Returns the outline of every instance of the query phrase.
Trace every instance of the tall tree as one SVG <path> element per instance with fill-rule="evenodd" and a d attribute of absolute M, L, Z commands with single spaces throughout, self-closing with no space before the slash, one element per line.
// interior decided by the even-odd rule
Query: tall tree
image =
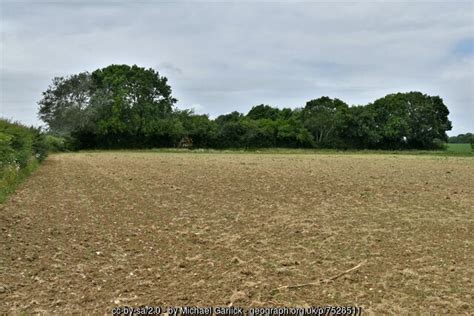
<path fill-rule="evenodd" d="M 97 90 L 109 100 L 114 100 L 104 108 L 100 123 L 101 133 L 116 132 L 122 133 L 127 132 L 134 135 L 144 135 L 152 133 L 156 127 L 157 121 L 164 118 L 172 113 L 173 105 L 176 101 L 171 95 L 171 88 L 167 83 L 167 78 L 160 76 L 158 72 L 151 68 L 147 69 L 134 65 L 131 67 L 127 65 L 112 65 L 105 68 L 97 70 L 91 74 Z"/>
<path fill-rule="evenodd" d="M 170 145 L 170 139 L 175 139 L 182 129 L 181 123 L 172 121 L 169 117 L 173 111 L 173 106 L 176 101 L 171 94 L 171 88 L 167 83 L 167 79 L 159 75 L 157 71 L 136 66 L 120 65 L 112 65 L 95 71 L 91 74 L 87 73 L 82 73 L 64 78 L 55 78 L 49 88 L 43 93 L 43 97 L 39 102 L 39 117 L 48 124 L 51 131 L 59 134 L 75 136 L 85 146 L 97 146 L 95 145 L 129 147 L 133 144 L 137 146 L 146 146 L 151 140 L 153 144 L 161 144 L 159 138 L 165 144 Z"/>
<path fill-rule="evenodd" d="M 409 123 L 411 128 L 411 132 L 407 140 L 408 144 L 410 148 L 424 148 L 429 149 L 438 147 L 442 143 L 446 142 L 448 139 L 446 132 L 452 129 L 452 124 L 448 117 L 449 111 L 447 107 L 439 96 L 429 96 L 420 92 L 411 92 L 405 95 L 409 108 Z"/>
<path fill-rule="evenodd" d="M 451 123 L 448 118 L 449 111 L 441 98 L 437 96 L 430 96 L 417 92 L 410 92 L 408 93 L 402 93 L 390 94 L 377 100 L 372 104 L 367 105 L 366 109 L 375 113 L 375 128 L 381 137 L 380 148 L 391 149 L 416 148 L 423 148 L 427 149 L 434 148 L 441 142 L 447 141 L 446 131 L 451 130 Z"/>
<path fill-rule="evenodd" d="M 338 137 L 344 123 L 346 114 L 348 109 L 348 105 L 339 99 L 332 99 L 328 97 L 321 97 L 321 98 L 313 100 L 307 102 L 305 107 L 302 112 L 302 118 L 304 126 L 313 134 L 315 143 L 319 146 L 325 146 L 330 147 L 334 144 L 339 141 Z"/>
<path fill-rule="evenodd" d="M 91 97 L 93 93 L 93 83 L 90 73 L 85 72 L 76 75 L 72 75 L 68 77 L 55 77 L 52 81 L 52 83 L 44 93 L 42 99 L 38 102 L 39 108 L 39 118 L 48 124 L 49 129 L 53 132 L 59 134 L 66 135 L 76 130 L 83 129 L 88 125 L 92 114 L 89 108 Z"/>

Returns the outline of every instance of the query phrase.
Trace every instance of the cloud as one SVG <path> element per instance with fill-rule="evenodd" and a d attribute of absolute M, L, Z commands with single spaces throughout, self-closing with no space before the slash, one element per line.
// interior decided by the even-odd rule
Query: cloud
<path fill-rule="evenodd" d="M 23 121 L 29 124 L 37 124 L 36 103 L 54 76 L 70 74 L 118 63 L 136 64 L 157 69 L 168 78 L 180 108 L 196 106 L 196 111 L 214 116 L 236 110 L 246 112 L 254 105 L 262 103 L 278 106 L 303 106 L 306 101 L 324 95 L 341 98 L 350 104 L 365 104 L 392 92 L 417 90 L 442 97 L 450 109 L 454 127 L 452 134 L 474 130 L 474 98 L 471 91 L 474 84 L 474 57 L 472 50 L 474 27 L 474 4 L 470 2 L 441 3 L 437 2 L 410 3 L 406 2 L 292 2 L 242 2 L 153 2 L 149 1 L 127 2 L 114 1 L 90 2 L 5 2 L 1 2 L 1 102 L 0 115 Z"/>
<path fill-rule="evenodd" d="M 164 62 L 160 64 L 159 64 L 157 68 L 170 74 L 170 75 L 174 75 L 178 76 L 183 74 L 183 70 L 179 67 L 170 62 Z"/>

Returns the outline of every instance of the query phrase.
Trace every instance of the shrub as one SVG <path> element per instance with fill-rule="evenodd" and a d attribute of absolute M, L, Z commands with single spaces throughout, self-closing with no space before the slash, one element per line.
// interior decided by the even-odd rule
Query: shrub
<path fill-rule="evenodd" d="M 68 151 L 72 149 L 71 144 L 71 140 L 64 137 L 57 136 L 51 135 L 45 135 L 45 142 L 47 146 L 49 152 L 63 152 Z"/>
<path fill-rule="evenodd" d="M 20 166 L 22 168 L 27 165 L 28 161 L 33 154 L 32 148 L 34 135 L 30 129 L 18 123 L 11 123 L 6 120 L 0 120 L 0 132 L 7 135 L 9 138 L 9 143 L 8 147 L 13 151 L 14 162 L 17 162 Z"/>
<path fill-rule="evenodd" d="M 447 149 L 448 147 L 445 141 L 435 138 L 433 141 L 432 149 L 448 150 Z"/>
<path fill-rule="evenodd" d="M 40 129 L 25 126 L 21 124 L 9 121 L 4 119 L 0 119 L 0 202 L 4 199 L 9 192 L 11 192 L 18 182 L 32 172 L 36 168 L 37 164 L 46 158 L 48 151 L 47 144 L 45 140 L 45 136 Z"/>
<path fill-rule="evenodd" d="M 32 150 L 36 159 L 40 162 L 41 162 L 47 157 L 49 149 L 48 144 L 47 144 L 45 135 L 38 129 L 33 131 L 34 135 L 34 137 L 32 145 Z"/>
<path fill-rule="evenodd" d="M 13 137 L 10 135 L 0 131 L 0 168 L 6 165 L 14 162 L 15 158 L 14 154 L 15 154 L 13 149 L 11 146 L 11 141 Z"/>

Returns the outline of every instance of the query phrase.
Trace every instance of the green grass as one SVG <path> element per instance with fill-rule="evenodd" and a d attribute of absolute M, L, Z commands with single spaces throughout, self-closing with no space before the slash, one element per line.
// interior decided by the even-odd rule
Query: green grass
<path fill-rule="evenodd" d="M 447 144 L 447 151 L 453 153 L 472 153 L 472 149 L 470 144 L 466 143 L 467 144 L 460 144 L 450 143 L 452 144 Z"/>
<path fill-rule="evenodd" d="M 8 169 L 0 170 L 0 204 L 4 202 L 7 198 L 24 180 L 38 168 L 39 162 L 35 159 L 31 159 L 29 163 L 23 168 L 17 171 L 13 169 Z"/>

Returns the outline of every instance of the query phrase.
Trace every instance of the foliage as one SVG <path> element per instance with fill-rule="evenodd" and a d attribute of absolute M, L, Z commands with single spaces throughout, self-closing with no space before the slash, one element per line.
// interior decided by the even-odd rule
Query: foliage
<path fill-rule="evenodd" d="M 15 152 L 12 147 L 11 145 L 13 137 L 13 136 L 2 131 L 0 131 L 0 162 L 2 165 L 11 164 L 15 162 Z M 3 122 L 4 121 L 0 121 L 0 127 Z"/>
<path fill-rule="evenodd" d="M 34 135 L 32 145 L 32 152 L 34 153 L 34 157 L 40 162 L 42 162 L 47 156 L 49 151 L 49 147 L 46 141 L 46 137 L 44 133 L 42 133 L 40 129 L 32 129 L 32 133 L 34 133 Z"/>
<path fill-rule="evenodd" d="M 4 119 L 0 119 L 0 202 L 4 200 L 6 196 L 17 184 L 24 177 L 30 173 L 36 167 L 38 163 L 45 159 L 47 155 L 47 147 L 44 135 L 39 129 L 24 126 L 18 123 L 13 123 Z"/>
<path fill-rule="evenodd" d="M 460 144 L 462 143 L 448 143 L 447 146 L 447 152 L 452 153 L 463 153 L 468 154 L 472 152 L 473 151 L 472 148 L 471 144 L 466 143 Z"/>
<path fill-rule="evenodd" d="M 0 151 L 2 154 L 2 165 L 9 164 L 17 164 L 21 169 L 26 165 L 33 155 L 33 142 L 35 135 L 36 137 L 34 130 L 21 125 L 17 123 L 10 123 L 9 121 L 1 119 L 0 122 L 0 132 L 2 135 L 2 143 Z"/>
<path fill-rule="evenodd" d="M 280 110 L 277 108 L 273 108 L 271 107 L 272 106 L 260 104 L 262 105 L 255 106 L 247 113 L 246 117 L 253 120 L 267 119 L 274 120 L 280 118 Z"/>
<path fill-rule="evenodd" d="M 49 128 L 59 135 L 66 135 L 76 130 L 85 128 L 90 122 L 92 114 L 92 107 L 90 106 L 92 91 L 92 82 L 91 75 L 87 72 L 67 77 L 55 77 L 47 90 L 43 94 L 43 98 L 37 103 L 40 105 L 39 114 L 39 118 L 48 124 Z"/>
<path fill-rule="evenodd" d="M 323 147 L 328 148 L 337 146 L 337 143 L 340 138 L 340 134 L 344 128 L 346 120 L 346 116 L 348 111 L 348 105 L 339 99 L 332 99 L 328 97 L 321 97 L 321 98 L 313 100 L 307 102 L 305 107 L 302 112 L 302 117 L 303 125 L 311 132 L 318 147 Z"/>
<path fill-rule="evenodd" d="M 74 149 L 73 140 L 69 137 L 65 137 L 48 134 L 46 134 L 45 136 L 44 134 L 44 139 L 47 149 L 48 152 L 66 152 Z"/>
<path fill-rule="evenodd" d="M 324 96 L 307 102 L 304 108 L 282 109 L 263 104 L 255 106 L 245 115 L 236 111 L 220 116 L 213 120 L 206 115 L 198 115 L 189 110 L 179 110 L 174 107 L 175 102 L 166 78 L 159 75 L 157 71 L 136 66 L 112 65 L 104 68 L 63 78 L 55 78 L 39 102 L 39 117 L 48 124 L 50 131 L 56 135 L 70 137 L 73 148 L 142 148 L 165 147 L 210 148 L 268 148 L 277 147 L 300 148 L 377 149 L 397 150 L 402 149 L 442 149 L 447 139 L 446 131 L 451 130 L 451 123 L 448 118 L 449 111 L 441 98 L 416 92 L 390 94 L 367 105 L 349 107 L 345 102 Z"/>
<path fill-rule="evenodd" d="M 165 77 L 161 77 L 155 70 L 142 68 L 137 66 L 119 65 L 112 65 L 105 68 L 99 69 L 91 73 L 83 73 L 65 78 L 55 78 L 39 102 L 39 116 L 49 127 L 51 132 L 57 135 L 71 136 L 76 139 L 76 146 L 82 148 L 109 147 L 114 148 L 131 147 L 170 146 L 180 139 L 180 122 L 175 122 L 171 116 L 173 104 L 177 101 L 171 96 L 171 89 Z"/>
<path fill-rule="evenodd" d="M 448 119 L 449 112 L 441 98 L 428 96 L 418 92 L 391 94 L 365 106 L 351 107 L 348 112 L 346 129 L 343 133 L 346 146 L 353 148 L 376 149 L 442 149 L 447 139 L 446 131 L 451 129 L 451 123 Z"/>
<path fill-rule="evenodd" d="M 460 134 L 456 136 L 453 136 L 449 137 L 448 142 L 451 143 L 471 144 L 474 140 L 474 134 L 472 133 L 467 133 L 465 134 Z"/>

